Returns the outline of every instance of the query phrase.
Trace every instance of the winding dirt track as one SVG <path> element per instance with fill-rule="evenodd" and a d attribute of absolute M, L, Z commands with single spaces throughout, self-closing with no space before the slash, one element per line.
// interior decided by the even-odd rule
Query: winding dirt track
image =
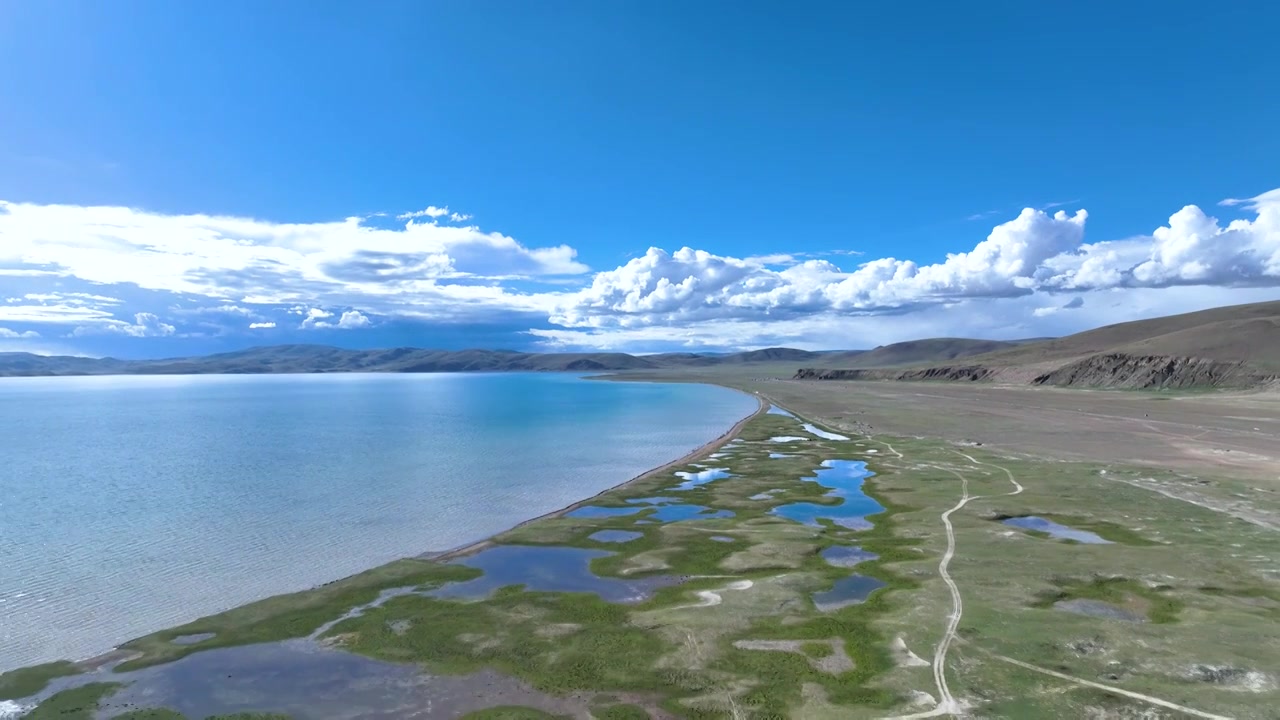
<path fill-rule="evenodd" d="M 946 657 L 952 643 L 957 640 L 957 629 L 963 613 L 962 599 L 957 585 L 948 572 L 948 566 L 955 553 L 956 543 L 950 516 L 973 500 L 994 497 L 1005 497 L 1021 494 L 1024 489 L 1010 470 L 1000 465 L 979 461 L 967 454 L 955 451 L 975 465 L 992 467 L 1003 471 L 1015 489 L 1009 493 L 993 496 L 969 496 L 967 479 L 962 473 L 950 471 L 962 480 L 962 497 L 956 505 L 940 515 L 947 537 L 947 549 L 939 565 L 939 574 L 951 593 L 953 604 L 947 627 L 935 650 L 932 665 L 933 676 L 939 696 L 937 705 L 929 710 L 907 715 L 895 716 L 885 720 L 914 720 L 962 713 L 962 709 L 950 693 L 945 674 Z M 1155 697 L 1092 681 L 1085 680 L 984 650 L 991 658 L 1077 685 L 1103 690 L 1111 693 L 1209 720 L 1232 720 L 1228 717 L 1197 710 Z M 902 455 L 886 443 L 882 442 L 901 459 Z"/>

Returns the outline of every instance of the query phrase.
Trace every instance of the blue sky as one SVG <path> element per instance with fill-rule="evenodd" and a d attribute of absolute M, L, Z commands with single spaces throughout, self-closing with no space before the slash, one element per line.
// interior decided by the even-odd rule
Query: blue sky
<path fill-rule="evenodd" d="M 531 2 L 12 3 L 0 11 L 0 350 L 128 356 L 181 355 L 288 341 L 370 346 L 663 349 L 767 346 L 861 347 L 924 336 L 1024 337 L 1065 333 L 1108 322 L 1280 296 L 1280 58 L 1272 49 L 1280 10 L 1267 3 L 999 3 Z"/>

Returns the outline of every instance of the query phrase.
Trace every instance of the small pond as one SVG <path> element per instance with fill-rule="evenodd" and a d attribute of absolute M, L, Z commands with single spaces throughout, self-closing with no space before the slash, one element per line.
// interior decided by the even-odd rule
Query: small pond
<path fill-rule="evenodd" d="M 866 516 L 884 511 L 884 507 L 863 492 L 864 479 L 872 475 L 861 461 L 837 460 L 826 460 L 815 476 L 802 479 L 832 488 L 824 497 L 840 499 L 839 504 L 823 505 L 807 502 L 792 503 L 773 508 L 770 513 L 810 525 L 819 525 L 818 519 L 828 519 L 837 525 L 851 529 L 864 529 L 870 526 Z"/>
<path fill-rule="evenodd" d="M 587 537 L 595 542 L 618 543 L 623 543 L 632 541 L 644 536 L 642 532 L 622 530 L 601 530 Z"/>
<path fill-rule="evenodd" d="M 1067 539 L 1086 544 L 1112 544 L 1093 532 L 1074 529 L 1038 516 L 1023 516 L 1005 519 L 1004 524 L 1023 529 L 1044 532 L 1056 539 Z"/>
<path fill-rule="evenodd" d="M 1078 598 L 1055 602 L 1053 606 L 1057 610 L 1099 618 L 1118 620 L 1128 622 L 1146 622 L 1147 618 L 1141 614 L 1106 602 L 1095 600 Z"/>
<path fill-rule="evenodd" d="M 848 577 L 837 580 L 833 588 L 828 591 L 813 593 L 812 598 L 817 609 L 824 612 L 830 612 L 848 606 L 865 602 L 871 593 L 886 586 L 884 582 L 868 576 L 853 574 Z"/>
<path fill-rule="evenodd" d="M 423 594 L 444 598 L 484 598 L 498 588 L 510 585 L 523 585 L 528 591 L 583 592 L 594 593 L 606 601 L 624 603 L 639 602 L 646 599 L 658 588 L 679 583 L 678 579 L 670 577 L 656 577 L 628 580 L 598 576 L 589 569 L 591 560 L 615 554 L 604 550 L 551 546 L 497 545 L 455 562 L 482 570 L 485 575 L 471 580 L 449 584 Z"/>
<path fill-rule="evenodd" d="M 829 564 L 839 567 L 852 567 L 860 563 L 878 559 L 878 555 L 856 546 L 832 546 L 821 551 L 820 556 Z"/>
<path fill-rule="evenodd" d="M 728 468 L 711 468 L 697 472 L 686 472 L 682 471 L 674 473 L 677 477 L 682 478 L 685 482 L 668 489 L 672 491 L 687 491 L 713 481 L 729 477 Z"/>
<path fill-rule="evenodd" d="M 824 439 L 840 441 L 846 441 L 850 439 L 846 436 L 822 430 L 809 423 L 804 423 L 802 426 L 804 430 L 820 438 Z"/>

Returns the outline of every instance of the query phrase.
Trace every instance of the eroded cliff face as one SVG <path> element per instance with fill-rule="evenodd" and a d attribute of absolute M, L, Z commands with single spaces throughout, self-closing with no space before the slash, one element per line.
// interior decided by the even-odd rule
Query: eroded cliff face
<path fill-rule="evenodd" d="M 1029 384 L 1046 386 L 1133 389 L 1243 388 L 1260 386 L 1280 381 L 1278 375 L 1264 373 L 1244 363 L 1216 361 L 1202 358 L 1106 353 L 1088 357 L 1036 375 L 1029 380 Z M 1026 375 L 1011 368 L 990 367 L 981 365 L 949 365 L 914 369 L 800 369 L 793 378 L 801 380 L 871 380 L 894 381 L 992 382 L 1028 383 Z"/>
<path fill-rule="evenodd" d="M 1262 385 L 1275 378 L 1258 372 L 1244 363 L 1218 361 L 1200 358 L 1151 355 L 1132 355 L 1121 353 L 1108 353 L 1092 356 L 1064 366 L 1035 378 L 1031 384 L 1065 387 L 1099 387 L 1131 389 L 1245 387 Z"/>
<path fill-rule="evenodd" d="M 942 366 L 907 370 L 889 369 L 800 369 L 794 379 L 823 380 L 863 380 L 942 381 L 979 381 L 992 379 L 994 372 L 991 368 L 980 366 Z"/>

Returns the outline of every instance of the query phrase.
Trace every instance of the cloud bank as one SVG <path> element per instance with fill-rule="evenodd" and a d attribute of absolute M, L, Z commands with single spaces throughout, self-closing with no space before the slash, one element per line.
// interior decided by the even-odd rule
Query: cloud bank
<path fill-rule="evenodd" d="M 826 259 L 782 249 L 771 255 L 739 258 L 687 247 L 669 251 L 655 246 L 620 266 L 592 273 L 570 246 L 530 247 L 505 234 L 462 224 L 471 218 L 441 205 L 399 214 L 400 226 L 385 228 L 366 218 L 291 224 L 213 215 L 170 215 L 126 208 L 0 202 L 0 337 L 9 344 L 42 337 L 183 338 L 218 332 L 260 337 L 262 332 L 327 333 L 368 331 L 396 323 L 525 322 L 529 336 L 546 345 L 627 349 L 780 344 L 853 348 L 926 335 L 1058 334 L 1090 321 L 1119 321 L 1148 307 L 1152 314 L 1275 297 L 1280 283 L 1280 193 L 1279 188 L 1251 198 L 1223 200 L 1231 212 L 1252 215 L 1223 223 L 1194 204 L 1185 206 L 1147 236 L 1087 241 L 1088 213 L 1028 209 L 994 227 L 980 242 L 930 265 L 899 257 L 861 258 L 846 269 Z M 831 249 L 824 256 L 850 258 L 853 252 Z"/>

